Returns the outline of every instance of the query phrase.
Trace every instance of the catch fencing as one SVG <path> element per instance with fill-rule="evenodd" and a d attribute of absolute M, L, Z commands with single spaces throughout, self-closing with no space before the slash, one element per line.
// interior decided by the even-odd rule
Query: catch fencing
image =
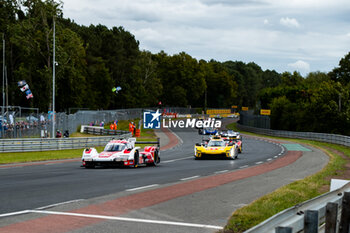
<path fill-rule="evenodd" d="M 248 113 L 250 112 L 245 112 L 241 111 L 240 114 L 240 124 L 247 126 L 260 128 L 269 129 L 271 124 L 270 121 L 270 117 L 265 115 L 255 115 Z"/>
<path fill-rule="evenodd" d="M 350 146 L 350 137 L 348 136 L 341 135 L 335 134 L 317 133 L 311 132 L 299 132 L 289 131 L 275 130 L 259 128 L 244 125 L 240 124 L 237 124 L 238 129 L 254 133 L 266 135 L 279 137 L 296 138 L 303 139 L 312 140 L 331 143 L 336 144 L 347 146 Z"/>
<path fill-rule="evenodd" d="M 43 151 L 57 150 L 72 149 L 78 149 L 92 147 L 100 146 L 104 146 L 111 140 L 117 136 L 114 135 L 112 136 L 86 137 L 62 138 L 42 138 L 20 139 L 4 139 L 0 140 L 0 152 L 20 152 Z M 119 132 L 118 136 L 120 137 L 127 138 L 131 137 L 131 133 L 123 131 L 124 133 Z"/>
<path fill-rule="evenodd" d="M 67 130 L 71 133 L 77 131 L 81 125 L 101 125 L 118 120 L 142 119 L 142 115 L 144 111 L 148 111 L 150 110 L 155 111 L 159 108 L 136 108 L 132 109 L 102 110 L 101 111 L 81 110 L 73 114 L 60 113 L 56 113 L 55 129 L 64 132 Z M 6 128 L 4 134 L 0 138 L 15 138 L 38 137 L 52 137 L 52 115 L 49 114 L 29 113 L 26 116 L 22 111 L 21 115 L 14 113 L 14 124 L 9 124 Z M 172 107 L 170 108 L 162 108 L 160 112 L 175 112 L 179 114 L 196 114 L 196 108 L 186 108 Z"/>
<path fill-rule="evenodd" d="M 345 185 L 344 187 L 322 195 L 308 201 L 285 210 L 275 215 L 258 225 L 244 232 L 245 233 L 294 233 L 298 232 L 311 233 L 325 232 L 326 233 L 348 233 L 350 229 L 350 185 Z"/>

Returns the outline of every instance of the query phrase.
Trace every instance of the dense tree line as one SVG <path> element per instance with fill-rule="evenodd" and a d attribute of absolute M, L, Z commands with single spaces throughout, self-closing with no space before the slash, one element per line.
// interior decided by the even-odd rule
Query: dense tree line
<path fill-rule="evenodd" d="M 284 72 L 281 77 L 282 82 L 278 86 L 264 89 L 260 92 L 258 97 L 261 102 L 261 107 L 271 109 L 271 126 L 273 129 L 297 131 L 332 133 L 350 135 L 350 112 L 349 91 L 350 85 L 349 72 L 345 71 L 350 68 L 349 61 L 350 53 L 340 60 L 339 66 L 328 74 L 319 72 L 309 73 L 306 78 L 301 77 L 297 72 L 292 73 Z"/>
<path fill-rule="evenodd" d="M 0 4 L 0 31 L 5 34 L 6 46 L 6 62 L 9 85 L 9 105 L 37 107 L 44 111 L 51 109 L 52 96 L 53 20 L 56 24 L 56 110 L 64 111 L 71 107 L 76 107 L 95 109 L 109 109 L 156 106 L 160 100 L 164 106 L 197 107 L 218 107 L 228 107 L 235 105 L 255 106 L 258 92 L 261 88 L 277 85 L 279 74 L 274 71 L 264 71 L 257 65 L 253 63 L 246 64 L 242 62 L 223 62 L 198 60 L 183 52 L 173 55 L 169 55 L 162 51 L 156 54 L 146 51 L 140 51 L 137 39 L 129 32 L 122 27 L 108 28 L 102 25 L 81 26 L 71 20 L 63 17 L 61 1 L 49 0 L 2 0 Z M 26 80 L 29 84 L 34 95 L 33 99 L 27 100 L 16 85 L 19 80 Z M 123 89 L 117 94 L 111 91 L 114 86 L 119 86 Z"/>

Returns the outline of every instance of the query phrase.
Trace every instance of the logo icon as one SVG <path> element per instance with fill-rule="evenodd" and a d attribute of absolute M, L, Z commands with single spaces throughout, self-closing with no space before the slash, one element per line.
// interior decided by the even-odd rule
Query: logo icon
<path fill-rule="evenodd" d="M 146 129 L 159 129 L 161 125 L 160 119 L 161 113 L 160 114 L 158 109 L 155 113 L 154 110 L 152 113 L 151 111 L 145 112 L 143 114 L 143 127 Z"/>

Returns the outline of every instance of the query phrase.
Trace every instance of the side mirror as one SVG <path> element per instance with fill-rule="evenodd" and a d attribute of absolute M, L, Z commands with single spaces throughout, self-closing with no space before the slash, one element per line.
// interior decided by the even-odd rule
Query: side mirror
<path fill-rule="evenodd" d="M 198 146 L 202 146 L 202 144 L 201 143 L 197 143 L 194 145 Z"/>

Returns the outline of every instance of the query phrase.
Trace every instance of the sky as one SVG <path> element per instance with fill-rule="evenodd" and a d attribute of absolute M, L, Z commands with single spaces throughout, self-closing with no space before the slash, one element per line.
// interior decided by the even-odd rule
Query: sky
<path fill-rule="evenodd" d="M 287 71 L 299 71 L 304 77 L 310 72 L 328 72 L 338 65 L 340 59 L 350 52 L 350 0 L 344 0 L 184 0 L 64 0 L 63 9 L 64 17 L 69 18 L 80 25 L 101 24 L 111 28 L 115 26 L 121 26 L 126 30 L 132 33 L 139 42 L 141 50 L 146 50 L 156 53 L 163 51 L 170 55 L 184 52 L 197 59 L 224 61 L 234 61 L 253 62 L 261 66 L 263 70 L 270 69 L 281 73 Z"/>

